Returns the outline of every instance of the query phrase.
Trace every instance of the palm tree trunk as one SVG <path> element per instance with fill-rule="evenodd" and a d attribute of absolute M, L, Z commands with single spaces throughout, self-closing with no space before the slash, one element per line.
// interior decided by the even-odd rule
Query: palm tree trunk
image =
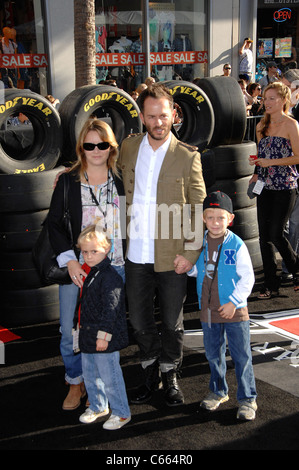
<path fill-rule="evenodd" d="M 74 27 L 75 49 L 75 78 L 76 88 L 86 85 L 91 85 L 96 84 L 96 70 L 95 47 L 95 4 L 94 0 L 74 0 Z"/>

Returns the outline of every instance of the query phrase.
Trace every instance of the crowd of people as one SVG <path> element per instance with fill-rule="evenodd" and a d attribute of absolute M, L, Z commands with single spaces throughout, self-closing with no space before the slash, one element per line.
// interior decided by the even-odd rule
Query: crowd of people
<path fill-rule="evenodd" d="M 237 419 L 255 420 L 257 405 L 257 394 L 252 365 L 247 301 L 254 284 L 254 273 L 246 244 L 229 229 L 234 217 L 231 199 L 219 190 L 207 195 L 201 167 L 201 157 L 197 149 L 179 141 L 171 131 L 178 114 L 172 95 L 164 85 L 150 80 L 132 95 L 137 101 L 145 132 L 124 139 L 119 150 L 112 128 L 97 118 L 90 118 L 81 130 L 76 147 L 77 162 L 60 176 L 55 187 L 49 212 L 50 239 L 60 266 L 67 266 L 72 283 L 59 286 L 60 296 L 61 349 L 69 391 L 63 403 L 63 410 L 75 410 L 87 393 L 89 406 L 80 417 L 81 422 L 90 423 L 111 413 L 103 428 L 110 430 L 120 428 L 131 420 L 130 406 L 120 365 L 120 351 L 128 345 L 125 294 L 127 298 L 129 318 L 139 350 L 142 381 L 129 401 L 136 405 L 148 402 L 159 388 L 163 387 L 166 406 L 183 406 L 185 396 L 179 385 L 178 376 L 183 360 L 183 306 L 186 295 L 188 275 L 197 277 L 197 289 L 205 351 L 211 371 L 209 391 L 199 406 L 213 412 L 228 399 L 225 359 L 226 338 L 236 368 L 238 409 Z M 250 38 L 246 38 L 240 52 L 242 63 L 240 78 L 250 113 L 263 115 L 257 129 L 257 156 L 248 160 L 255 170 L 251 180 L 257 201 L 260 244 L 265 276 L 264 287 L 259 295 L 259 299 L 267 299 L 279 294 L 280 278 L 277 273 L 275 249 L 281 254 L 287 272 L 293 279 L 295 292 L 299 289 L 298 220 L 292 220 L 294 207 L 298 206 L 297 167 L 299 160 L 299 138 L 298 123 L 290 113 L 292 83 L 297 77 L 294 71 L 277 80 L 269 72 L 269 83 L 262 92 L 263 84 L 252 82 L 250 74 Z M 190 205 L 191 228 L 195 227 L 196 207 L 202 204 L 205 230 L 201 244 L 190 250 L 182 225 L 179 237 L 170 231 L 167 238 L 162 236 L 163 217 L 155 211 L 162 205 L 168 206 L 178 205 L 178 212 L 182 213 L 184 204 Z M 66 179 L 69 185 L 72 242 L 62 228 L 63 198 Z M 120 198 L 126 199 L 126 226 L 123 234 Z M 160 323 L 158 327 L 154 313 L 155 298 L 158 292 Z M 295 233 L 286 236 L 286 225 L 290 219 Z M 231 67 L 228 63 L 223 66 L 223 76 L 231 76 Z"/>

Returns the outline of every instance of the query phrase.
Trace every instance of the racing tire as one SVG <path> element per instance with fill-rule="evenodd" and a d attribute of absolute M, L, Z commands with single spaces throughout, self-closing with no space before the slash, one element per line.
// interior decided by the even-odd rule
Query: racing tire
<path fill-rule="evenodd" d="M 0 213 L 30 212 L 49 209 L 53 191 L 53 187 L 56 176 L 59 172 L 63 171 L 65 167 L 61 166 L 48 171 L 44 171 L 35 173 L 19 174 L 0 174 Z"/>
<path fill-rule="evenodd" d="M 59 287 L 56 285 L 52 285 L 36 289 L 24 289 L 9 291 L 5 292 L 2 301 L 2 306 L 0 316 L 0 321 L 8 327 L 15 326 L 23 326 L 43 323 L 59 320 Z"/>
<path fill-rule="evenodd" d="M 248 249 L 251 259 L 254 270 L 263 266 L 262 258 L 260 250 L 259 237 L 255 238 L 244 240 L 244 241 Z"/>
<path fill-rule="evenodd" d="M 236 210 L 234 212 L 235 217 L 233 221 L 233 225 L 229 228 L 236 234 L 242 239 L 250 239 L 255 238 L 259 236 L 259 231 L 257 217 L 257 212 L 256 205 L 244 208 Z"/>
<path fill-rule="evenodd" d="M 111 126 L 119 146 L 122 140 L 130 134 L 139 133 L 142 131 L 142 123 L 140 117 L 140 110 L 135 100 L 126 92 L 116 87 L 105 85 L 88 85 L 79 88 L 71 92 L 62 102 L 59 109 L 62 125 L 64 139 L 63 154 L 63 162 L 74 161 L 76 143 L 81 130 L 86 121 L 92 116 L 96 116 L 100 119 L 105 120 Z"/>
<path fill-rule="evenodd" d="M 215 77 L 205 78 L 198 80 L 197 84 L 206 94 L 210 100 L 214 111 L 215 121 L 214 132 L 209 143 L 209 147 L 212 148 L 221 145 L 237 144 L 242 142 L 245 136 L 247 121 L 245 104 L 243 94 L 237 80 L 231 77 L 226 77 L 221 76 Z"/>
<path fill-rule="evenodd" d="M 0 172 L 8 174 L 40 172 L 53 169 L 56 165 L 61 155 L 62 143 L 63 136 L 60 116 L 58 112 L 51 104 L 48 100 L 40 95 L 29 90 L 5 89 L 4 94 L 5 102 L 0 105 Z M 23 113 L 29 118 L 31 125 L 13 126 L 7 126 L 7 119 L 18 113 Z"/>
<path fill-rule="evenodd" d="M 33 261 L 32 252 L 20 252 L 2 253 L 1 255 L 0 278 L 1 286 L 10 291 L 24 289 L 30 289 L 39 288 L 45 286 L 41 279 Z"/>
<path fill-rule="evenodd" d="M 255 199 L 250 199 L 247 194 L 248 186 L 251 175 L 246 177 L 240 178 L 233 180 L 218 180 L 211 186 L 207 189 L 208 193 L 216 191 L 221 191 L 225 193 L 232 199 L 233 207 L 234 211 L 236 210 L 255 205 L 256 203 Z"/>
<path fill-rule="evenodd" d="M 2 213 L 0 219 L 0 252 L 5 252 L 7 253 L 19 251 L 31 251 L 42 229 L 42 224 L 48 213 L 48 209 L 34 212 Z"/>
<path fill-rule="evenodd" d="M 206 93 L 196 85 L 190 82 L 180 81 L 166 81 L 162 83 L 170 90 L 175 103 L 179 105 L 183 114 L 182 124 L 176 131 L 178 139 L 190 145 L 197 147 L 201 153 L 209 144 L 214 131 L 215 121 L 214 113 L 212 105 Z"/>
<path fill-rule="evenodd" d="M 213 150 L 215 157 L 215 179 L 234 179 L 252 175 L 254 170 L 254 167 L 250 165 L 248 160 L 250 155 L 256 155 L 256 143 L 252 141 L 246 141 L 238 144 L 218 146 L 213 148 Z"/>

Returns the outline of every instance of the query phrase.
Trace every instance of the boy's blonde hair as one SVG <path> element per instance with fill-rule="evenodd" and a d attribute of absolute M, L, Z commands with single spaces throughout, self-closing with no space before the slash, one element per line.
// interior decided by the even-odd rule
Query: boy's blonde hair
<path fill-rule="evenodd" d="M 111 242 L 106 233 L 100 228 L 96 226 L 98 225 L 92 225 L 87 227 L 79 234 L 77 245 L 80 249 L 83 242 L 89 242 L 95 240 L 96 240 L 98 244 L 106 250 L 111 248 Z"/>

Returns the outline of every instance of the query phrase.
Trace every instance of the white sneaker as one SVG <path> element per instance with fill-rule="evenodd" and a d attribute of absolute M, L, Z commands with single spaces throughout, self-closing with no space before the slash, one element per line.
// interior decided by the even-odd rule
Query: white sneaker
<path fill-rule="evenodd" d="M 126 418 L 122 418 L 118 416 L 112 414 L 108 420 L 104 423 L 103 428 L 107 430 L 114 430 L 119 429 L 131 420 L 131 417 Z"/>
<path fill-rule="evenodd" d="M 215 411 L 220 405 L 221 404 L 229 400 L 229 396 L 227 395 L 223 397 L 216 394 L 212 392 L 210 392 L 206 398 L 200 403 L 200 406 L 205 409 L 211 411 Z"/>
<path fill-rule="evenodd" d="M 240 405 L 238 409 L 237 415 L 237 419 L 249 421 L 254 420 L 256 416 L 257 405 L 256 401 L 244 400 Z"/>
<path fill-rule="evenodd" d="M 108 414 L 109 414 L 109 409 L 103 411 L 97 412 L 92 411 L 89 407 L 79 418 L 80 422 L 87 424 L 90 423 L 94 422 L 95 420 Z"/>

